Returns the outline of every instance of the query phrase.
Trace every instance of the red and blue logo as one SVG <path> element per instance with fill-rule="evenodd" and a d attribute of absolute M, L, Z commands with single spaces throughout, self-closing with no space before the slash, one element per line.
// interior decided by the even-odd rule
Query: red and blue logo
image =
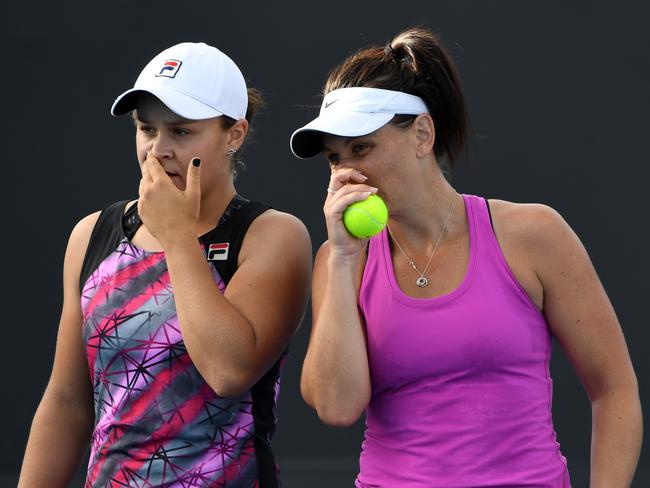
<path fill-rule="evenodd" d="M 207 255 L 207 261 L 224 261 L 228 259 L 229 243 L 217 243 L 213 244 L 209 244 Z"/>
<path fill-rule="evenodd" d="M 156 77 L 165 77 L 174 78 L 181 66 L 182 62 L 178 60 L 171 59 L 164 62 Z"/>

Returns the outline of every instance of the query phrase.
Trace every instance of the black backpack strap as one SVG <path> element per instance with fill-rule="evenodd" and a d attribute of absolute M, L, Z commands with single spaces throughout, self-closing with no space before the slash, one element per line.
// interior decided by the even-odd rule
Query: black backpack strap
<path fill-rule="evenodd" d="M 101 212 L 91 234 L 84 258 L 79 280 L 80 292 L 81 293 L 86 282 L 90 276 L 104 259 L 113 252 L 124 236 L 121 225 L 121 220 L 125 207 L 129 200 L 112 203 L 106 206 Z"/>
<path fill-rule="evenodd" d="M 200 241 L 205 247 L 208 261 L 212 263 L 226 286 L 237 269 L 238 257 L 243 240 L 247 231 L 253 220 L 265 211 L 271 208 L 270 206 L 259 202 L 247 200 L 239 195 L 236 195 L 225 210 L 216 228 L 201 237 Z"/>

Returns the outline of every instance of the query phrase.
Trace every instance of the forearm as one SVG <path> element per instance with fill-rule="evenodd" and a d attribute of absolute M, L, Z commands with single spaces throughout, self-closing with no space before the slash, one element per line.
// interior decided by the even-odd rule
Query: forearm
<path fill-rule="evenodd" d="M 356 268 L 350 266 L 340 265 L 330 257 L 328 265 L 328 278 L 322 302 L 314 322 L 309 347 L 304 364 L 301 385 L 305 399 L 316 409 L 321 419 L 328 424 L 339 425 L 348 425 L 356 421 L 367 405 L 370 395 L 370 381 L 367 352 L 363 329 L 359 318 L 355 285 Z"/>
<path fill-rule="evenodd" d="M 222 396 L 235 396 L 242 385 L 250 381 L 248 375 L 255 369 L 255 365 L 251 364 L 256 345 L 255 333 L 250 323 L 220 292 L 211 273 L 210 267 L 196 240 L 188 238 L 170 245 L 166 249 L 167 264 L 173 289 L 176 308 L 183 341 L 194 364 L 201 374 L 215 391 Z"/>
<path fill-rule="evenodd" d="M 592 434 L 590 488 L 598 488 L 629 487 L 632 481 L 638 460 L 641 446 L 643 426 L 641 408 L 637 388 L 632 388 L 624 390 L 615 390 L 601 395 L 592 401 Z"/>
<path fill-rule="evenodd" d="M 60 403 L 50 395 L 46 393 L 37 410 L 32 424 L 18 484 L 19 488 L 66 487 L 74 476 L 78 468 L 82 457 L 89 443 L 93 420 L 88 414 L 80 412 L 75 412 L 74 408 Z"/>

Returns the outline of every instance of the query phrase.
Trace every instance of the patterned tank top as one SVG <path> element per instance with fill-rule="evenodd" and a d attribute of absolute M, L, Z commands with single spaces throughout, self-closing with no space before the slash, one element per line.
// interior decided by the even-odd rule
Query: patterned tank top
<path fill-rule="evenodd" d="M 217 395 L 203 379 L 191 360 L 182 339 L 164 252 L 146 252 L 129 241 L 141 223 L 135 204 L 125 213 L 125 201 L 110 205 L 101 214 L 92 234 L 80 278 L 84 344 L 94 391 L 95 421 L 85 487 L 278 487 L 278 474 L 270 443 L 275 427 L 281 368 L 286 352 L 258 383 L 240 397 L 224 398 Z M 236 269 L 239 249 L 250 223 L 270 207 L 235 196 L 215 229 L 199 239 L 211 267 L 214 280 L 222 293 Z"/>

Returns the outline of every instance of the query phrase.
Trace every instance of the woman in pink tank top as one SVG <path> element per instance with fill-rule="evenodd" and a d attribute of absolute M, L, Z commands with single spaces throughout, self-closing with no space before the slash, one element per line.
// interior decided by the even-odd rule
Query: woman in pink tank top
<path fill-rule="evenodd" d="M 319 117 L 292 134 L 292 151 L 303 159 L 322 152 L 330 164 L 331 174 L 324 209 L 329 239 L 317 253 L 313 285 L 313 328 L 302 374 L 301 393 L 326 424 L 344 426 L 352 424 L 366 411 L 366 427 L 356 487 L 570 487 L 567 463 L 556 440 L 551 413 L 552 383 L 549 371 L 552 335 L 557 338 L 574 366 L 591 399 L 593 420 L 591 487 L 626 487 L 633 478 L 641 443 L 641 412 L 636 378 L 618 320 L 582 244 L 559 214 L 545 205 L 513 203 L 458 194 L 445 177 L 445 169 L 463 149 L 467 131 L 467 119 L 457 71 L 435 34 L 414 28 L 400 34 L 384 48 L 372 47 L 354 54 L 330 72 Z M 384 198 L 390 211 L 389 226 L 368 241 L 350 237 L 341 222 L 346 207 L 375 193 Z"/>

